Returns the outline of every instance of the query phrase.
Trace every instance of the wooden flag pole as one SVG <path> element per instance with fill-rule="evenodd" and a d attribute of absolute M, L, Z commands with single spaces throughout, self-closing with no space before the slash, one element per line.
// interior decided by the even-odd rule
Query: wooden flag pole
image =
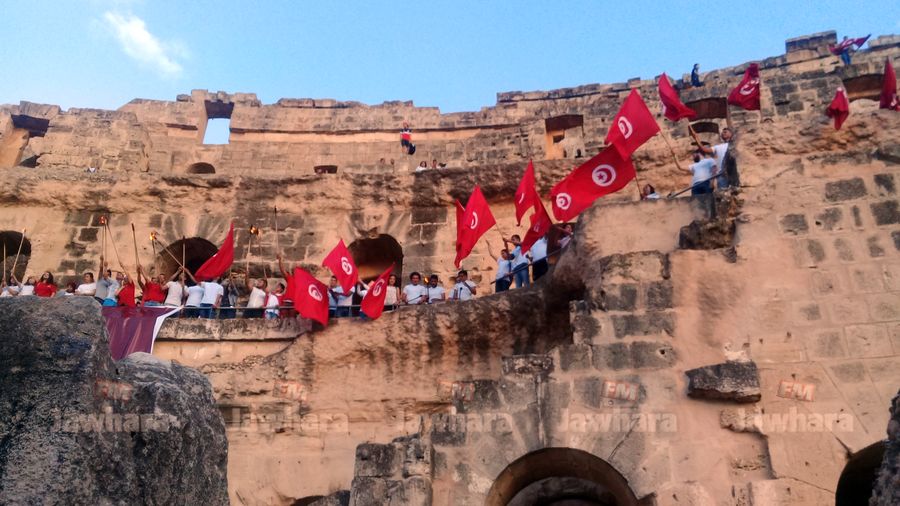
<path fill-rule="evenodd" d="M 184 235 L 182 238 L 182 261 L 181 266 L 185 274 L 189 274 L 185 264 L 186 262 L 186 238 Z"/>
<path fill-rule="evenodd" d="M 12 269 L 10 272 L 13 275 L 15 275 L 15 271 L 17 264 L 23 245 L 25 238 L 26 230 L 27 229 L 23 228 L 19 246 L 14 261 Z"/>
<path fill-rule="evenodd" d="M 136 270 L 140 269 L 140 265 L 138 248 L 137 244 L 135 227 L 133 223 L 131 225 L 132 230 L 134 250 L 135 256 L 135 260 Z"/>
<path fill-rule="evenodd" d="M 154 274 L 156 275 L 160 274 L 158 258 L 155 247 L 155 233 L 151 232 L 151 245 L 153 256 L 153 260 Z"/>
<path fill-rule="evenodd" d="M 110 242 L 112 246 L 122 273 L 127 273 L 122 262 L 120 257 L 118 253 L 117 247 L 116 245 L 110 229 L 109 228 L 108 221 L 106 225 L 108 234 L 110 237 Z"/>
<path fill-rule="evenodd" d="M 279 240 L 277 214 L 277 205 L 274 208 L 274 221 L 275 243 L 276 257 L 280 255 L 281 253 L 279 246 Z"/>
<path fill-rule="evenodd" d="M 168 248 L 164 248 L 164 250 L 176 263 L 179 267 L 184 268 L 184 266 L 182 262 L 180 262 Z M 155 239 L 151 239 L 154 241 L 154 245 L 155 243 Z M 154 250 L 155 252 L 155 248 L 154 246 Z"/>
<path fill-rule="evenodd" d="M 248 246 L 245 255 L 246 272 L 245 275 L 247 281 L 249 284 L 250 274 L 250 257 L 252 246 L 252 240 L 254 235 L 253 232 L 253 228 L 251 227 L 249 236 L 248 241 Z"/>

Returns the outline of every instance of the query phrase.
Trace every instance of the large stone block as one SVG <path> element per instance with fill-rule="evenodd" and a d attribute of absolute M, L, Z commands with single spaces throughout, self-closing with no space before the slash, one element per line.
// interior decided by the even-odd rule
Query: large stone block
<path fill-rule="evenodd" d="M 672 366 L 676 359 L 676 353 L 670 344 L 662 342 L 644 341 L 623 343 L 623 342 L 593 346 L 592 354 L 594 367 L 599 370 L 659 369 Z"/>
<path fill-rule="evenodd" d="M 863 178 L 856 178 L 830 182 L 825 185 L 825 200 L 832 202 L 850 200 L 861 198 L 866 196 L 867 192 Z"/>
<path fill-rule="evenodd" d="M 724 363 L 706 366 L 686 371 L 689 380 L 688 389 L 688 395 L 695 398 L 732 401 L 742 403 L 756 402 L 760 400 L 761 396 L 758 370 L 754 361 L 744 362 L 729 361 Z"/>
<path fill-rule="evenodd" d="M 657 335 L 663 333 L 670 335 L 674 334 L 675 323 L 673 314 L 668 312 L 648 312 L 644 314 L 611 315 L 615 336 L 618 338 L 629 336 L 634 336 Z"/>
<path fill-rule="evenodd" d="M 358 477 L 389 477 L 399 476 L 401 471 L 405 455 L 401 444 L 380 444 L 368 443 L 357 446 L 354 475 Z"/>
<path fill-rule="evenodd" d="M 870 208 L 877 225 L 891 225 L 900 224 L 900 203 L 896 200 L 890 200 L 871 204 Z"/>

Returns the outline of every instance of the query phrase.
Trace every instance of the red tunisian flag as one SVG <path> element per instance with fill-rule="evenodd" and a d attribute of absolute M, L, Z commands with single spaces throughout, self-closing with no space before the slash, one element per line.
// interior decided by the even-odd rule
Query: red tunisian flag
<path fill-rule="evenodd" d="M 615 117 L 605 140 L 606 145 L 614 145 L 623 158 L 627 158 L 644 143 L 660 131 L 659 126 L 637 90 L 633 89 L 623 103 L 619 111 Z"/>
<path fill-rule="evenodd" d="M 552 226 L 552 221 L 543 204 L 537 196 L 538 200 L 534 213 L 530 216 L 530 227 L 521 243 L 521 251 L 523 255 L 541 238 L 545 236 Z"/>
<path fill-rule="evenodd" d="M 849 115 L 849 102 L 844 89 L 839 87 L 836 92 L 834 99 L 828 107 L 826 111 L 826 116 L 834 118 L 834 126 L 836 130 L 840 129 L 843 123 Z"/>
<path fill-rule="evenodd" d="M 539 205 L 540 201 L 535 189 L 535 179 L 533 163 L 530 159 L 528 165 L 522 178 L 515 194 L 515 202 L 517 225 L 520 225 L 522 219 L 529 209 Z"/>
<path fill-rule="evenodd" d="M 234 260 L 234 226 L 232 221 L 228 234 L 218 252 L 205 262 L 196 272 L 193 276 L 200 281 L 208 281 L 222 276 L 231 266 Z"/>
<path fill-rule="evenodd" d="M 293 281 L 292 285 L 294 290 L 292 297 L 295 308 L 302 317 L 311 319 L 316 321 L 327 326 L 328 318 L 329 301 L 326 295 L 328 289 L 325 284 L 316 279 L 309 273 L 301 268 L 297 267 L 294 270 Z"/>
<path fill-rule="evenodd" d="M 389 278 L 394 268 L 394 263 L 378 277 L 367 291 L 361 303 L 361 311 L 369 318 L 374 320 L 380 317 L 384 308 L 384 303 L 387 291 Z"/>
<path fill-rule="evenodd" d="M 692 119 L 696 116 L 696 112 L 682 103 L 677 92 L 671 84 L 667 75 L 664 72 L 660 77 L 658 83 L 658 89 L 663 108 L 664 116 L 671 121 L 678 121 L 685 118 Z"/>
<path fill-rule="evenodd" d="M 757 63 L 752 63 L 746 70 L 743 78 L 740 84 L 732 90 L 727 99 L 727 103 L 738 106 L 746 110 L 760 110 L 760 90 L 759 67 Z"/>
<path fill-rule="evenodd" d="M 896 75 L 890 58 L 886 58 L 882 89 L 880 100 L 880 109 L 886 109 L 900 111 L 900 98 L 898 100 Z"/>
<path fill-rule="evenodd" d="M 349 251 L 346 247 L 342 239 L 339 242 L 323 261 L 322 265 L 329 268 L 338 280 L 343 290 L 343 293 L 349 293 L 352 288 L 356 285 L 358 278 L 358 271 L 356 266 Z"/>
<path fill-rule="evenodd" d="M 553 214 L 558 221 L 569 221 L 586 209 L 598 198 L 620 190 L 636 177 L 636 172 L 629 157 L 623 157 L 614 147 L 608 147 L 600 153 L 576 168 L 565 178 L 554 186 L 551 191 Z"/>
<path fill-rule="evenodd" d="M 496 223 L 488 204 L 477 184 L 467 203 L 461 223 L 457 224 L 458 235 L 457 242 L 458 248 L 455 263 L 456 268 L 460 267 L 460 262 L 469 255 L 480 237 L 488 230 L 493 227 Z"/>

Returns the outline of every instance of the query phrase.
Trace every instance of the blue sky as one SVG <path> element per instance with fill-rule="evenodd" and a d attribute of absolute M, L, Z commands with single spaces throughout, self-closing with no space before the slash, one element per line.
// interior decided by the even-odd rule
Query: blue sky
<path fill-rule="evenodd" d="M 473 110 L 494 103 L 498 91 L 548 89 L 584 84 L 622 81 L 632 77 L 651 77 L 663 71 L 678 77 L 697 61 L 708 70 L 783 53 L 785 38 L 832 29 L 851 35 L 900 33 L 900 7 L 896 1 L 760 0 L 742 2 L 672 1 L 537 1 L 357 2 L 219 1 L 1 0 L 4 40 L 0 47 L 0 104 L 26 100 L 70 107 L 116 108 L 137 97 L 170 100 L 195 88 L 233 92 L 255 92 L 265 104 L 283 97 L 333 98 L 374 104 L 387 100 L 414 100 L 417 105 L 440 107 L 443 112 Z"/>

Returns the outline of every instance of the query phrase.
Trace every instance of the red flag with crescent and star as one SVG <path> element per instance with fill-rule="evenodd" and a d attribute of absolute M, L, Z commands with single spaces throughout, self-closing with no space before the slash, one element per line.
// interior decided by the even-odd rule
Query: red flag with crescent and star
<path fill-rule="evenodd" d="M 625 187 L 637 175 L 635 169 L 631 162 L 629 157 L 622 157 L 617 149 L 610 146 L 575 169 L 565 178 L 555 185 L 551 191 L 553 215 L 560 222 L 570 221 L 587 208 L 598 198 L 618 191 Z"/>
<path fill-rule="evenodd" d="M 696 112 L 682 103 L 677 92 L 670 82 L 668 76 L 664 73 L 659 77 L 658 86 L 658 90 L 663 109 L 664 116 L 671 121 L 677 122 L 682 119 L 692 119 L 696 116 Z"/>
<path fill-rule="evenodd" d="M 540 201 L 535 189 L 535 179 L 533 163 L 530 159 L 528 165 L 523 175 L 515 195 L 515 205 L 517 225 L 521 224 L 522 219 L 531 208 L 536 208 Z"/>
<path fill-rule="evenodd" d="M 389 268 L 382 273 L 372 284 L 368 289 L 361 303 L 361 311 L 369 318 L 374 320 L 380 317 L 384 309 L 384 303 L 388 287 L 389 278 L 394 268 L 394 263 Z"/>
<path fill-rule="evenodd" d="M 476 185 L 467 203 L 461 222 L 457 224 L 458 237 L 457 241 L 458 249 L 455 264 L 458 269 L 461 261 L 468 256 L 481 236 L 497 223 L 479 186 Z"/>
<path fill-rule="evenodd" d="M 728 104 L 735 105 L 747 110 L 760 110 L 760 88 L 759 67 L 757 63 L 752 63 L 748 67 L 740 84 L 732 90 L 727 99 Z"/>
<path fill-rule="evenodd" d="M 836 92 L 834 99 L 828 107 L 826 111 L 826 115 L 834 119 L 834 128 L 838 131 L 849 115 L 849 102 L 844 89 L 839 87 Z"/>
<path fill-rule="evenodd" d="M 338 280 L 342 288 L 344 293 L 350 293 L 350 290 L 356 285 L 358 278 L 358 271 L 356 266 L 349 251 L 346 247 L 342 239 L 339 242 L 323 261 L 322 265 L 329 268 Z"/>
<path fill-rule="evenodd" d="M 293 299 L 295 308 L 302 317 L 314 320 L 326 326 L 328 322 L 329 301 L 326 294 L 328 289 L 326 285 L 318 280 L 302 268 L 297 267 L 294 269 L 293 282 Z"/>
<path fill-rule="evenodd" d="M 656 121 L 637 90 L 632 89 L 614 118 L 605 140 L 605 144 L 615 146 L 622 158 L 627 158 L 643 144 L 659 132 L 660 128 Z"/>

